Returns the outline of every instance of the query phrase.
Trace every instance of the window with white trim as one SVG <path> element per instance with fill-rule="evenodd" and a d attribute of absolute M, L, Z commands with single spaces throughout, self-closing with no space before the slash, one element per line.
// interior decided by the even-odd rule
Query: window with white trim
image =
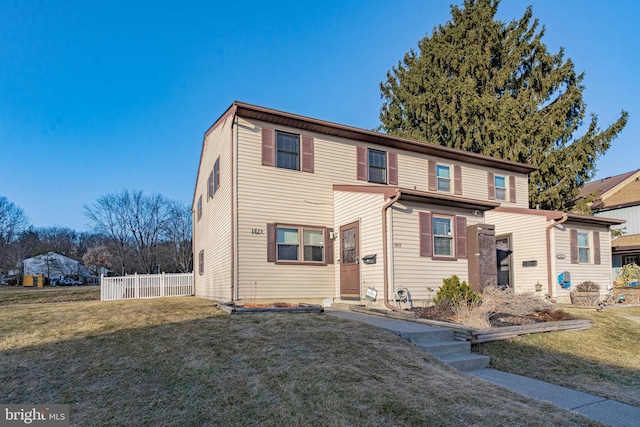
<path fill-rule="evenodd" d="M 507 191 L 506 182 L 506 177 L 497 175 L 495 175 L 494 178 L 495 194 L 495 198 L 498 200 L 506 200 L 506 189 Z"/>
<path fill-rule="evenodd" d="M 314 263 L 325 263 L 324 249 L 325 235 L 325 229 L 316 229 L 307 227 L 287 226 L 278 226 L 276 233 L 276 261 L 291 262 Z"/>
<path fill-rule="evenodd" d="M 437 191 L 450 192 L 451 184 L 451 179 L 450 166 L 438 164 L 436 167 L 437 183 Z"/>
<path fill-rule="evenodd" d="M 452 226 L 453 218 L 449 217 L 437 216 L 434 215 L 432 220 L 433 226 L 433 256 L 445 256 L 449 257 L 455 255 L 453 244 L 453 233 Z"/>
<path fill-rule="evenodd" d="M 202 215 L 202 195 L 200 195 L 197 204 L 197 221 L 199 221 L 201 219 Z"/>
<path fill-rule="evenodd" d="M 638 257 L 634 255 L 632 256 L 625 256 L 623 265 L 632 264 L 637 264 L 638 262 Z"/>
<path fill-rule="evenodd" d="M 199 275 L 203 275 L 204 271 L 204 250 L 201 250 L 199 253 Z"/>
<path fill-rule="evenodd" d="M 577 232 L 577 241 L 579 261 L 581 263 L 590 263 L 590 254 L 589 233 L 587 232 Z"/>

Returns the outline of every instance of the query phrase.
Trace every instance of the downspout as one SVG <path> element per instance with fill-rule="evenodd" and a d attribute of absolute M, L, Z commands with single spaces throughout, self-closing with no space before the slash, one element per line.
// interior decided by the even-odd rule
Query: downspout
<path fill-rule="evenodd" d="M 548 294 L 550 298 L 553 296 L 553 291 L 554 283 L 552 275 L 552 265 L 551 242 L 551 238 L 550 233 L 552 228 L 556 227 L 567 221 L 569 215 L 563 212 L 562 218 L 558 221 L 554 222 L 550 224 L 546 227 L 546 238 L 547 260 L 547 265 L 548 287 Z"/>
<path fill-rule="evenodd" d="M 234 124 L 236 129 L 236 144 L 238 143 L 237 120 L 238 122 L 237 107 L 234 107 L 235 110 L 232 118 L 230 130 L 231 136 L 230 140 L 231 150 L 231 201 L 231 226 L 232 230 L 231 235 L 231 289 L 231 303 L 235 302 L 236 298 L 236 293 L 240 293 L 236 286 L 237 281 L 236 272 L 236 266 L 237 254 L 236 249 L 237 217 L 237 211 L 235 203 L 237 203 L 237 188 L 234 187 L 237 183 L 236 174 L 237 170 L 236 165 L 236 160 L 234 156 L 237 152 L 236 147 L 234 144 Z"/>
<path fill-rule="evenodd" d="M 387 261 L 388 257 L 387 244 L 387 210 L 398 200 L 401 195 L 401 191 L 397 189 L 394 195 L 382 208 L 383 237 L 383 272 L 384 284 L 383 288 L 384 296 L 384 305 L 389 309 L 393 311 L 404 313 L 404 311 L 396 307 L 389 303 L 388 298 L 388 276 Z"/>

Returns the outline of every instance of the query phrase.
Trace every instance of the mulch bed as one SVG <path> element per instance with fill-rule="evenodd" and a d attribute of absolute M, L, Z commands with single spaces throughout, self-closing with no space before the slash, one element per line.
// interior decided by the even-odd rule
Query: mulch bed
<path fill-rule="evenodd" d="M 561 310 L 543 309 L 534 312 L 525 316 L 503 312 L 498 312 L 491 315 L 489 321 L 492 327 L 501 327 L 525 325 L 546 322 L 564 320 L 571 320 L 575 318 L 571 315 Z M 436 306 L 418 308 L 414 309 L 418 318 L 441 321 L 445 322 L 456 323 L 456 317 L 453 311 L 449 309 L 442 309 Z"/>

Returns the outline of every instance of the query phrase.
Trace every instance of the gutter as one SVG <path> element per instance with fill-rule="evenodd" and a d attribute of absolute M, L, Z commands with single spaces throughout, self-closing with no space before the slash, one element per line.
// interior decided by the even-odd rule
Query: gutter
<path fill-rule="evenodd" d="M 551 244 L 551 237 L 550 233 L 552 228 L 556 227 L 562 224 L 568 220 L 568 214 L 564 212 L 561 219 L 550 224 L 546 228 L 546 238 L 547 260 L 547 264 L 548 294 L 551 298 L 553 295 L 554 284 L 552 274 L 552 267 Z"/>
<path fill-rule="evenodd" d="M 388 257 L 387 242 L 387 210 L 400 198 L 401 194 L 400 189 L 397 189 L 395 194 L 382 208 L 383 236 L 383 270 L 384 284 L 383 288 L 384 296 L 384 304 L 389 310 L 406 314 L 406 312 L 390 304 L 388 298 L 388 276 L 387 261 Z"/>

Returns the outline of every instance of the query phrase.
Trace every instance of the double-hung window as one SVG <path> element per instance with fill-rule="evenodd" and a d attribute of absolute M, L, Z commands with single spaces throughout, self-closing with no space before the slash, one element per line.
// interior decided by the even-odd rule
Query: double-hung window
<path fill-rule="evenodd" d="M 199 253 L 199 275 L 203 275 L 204 273 L 204 250 L 201 250 Z"/>
<path fill-rule="evenodd" d="M 290 262 L 317 263 L 324 263 L 324 240 L 325 242 L 324 230 L 298 226 L 278 226 L 277 229 L 276 245 L 277 261 Z"/>
<path fill-rule="evenodd" d="M 454 256 L 452 222 L 453 222 L 451 217 L 433 216 L 433 252 L 434 256 L 448 256 L 446 257 Z"/>
<path fill-rule="evenodd" d="M 495 193 L 495 198 L 498 200 L 506 200 L 506 178 L 503 176 L 495 175 L 494 179 Z"/>
<path fill-rule="evenodd" d="M 202 215 L 202 195 L 200 195 L 197 204 L 197 221 L 199 221 L 201 219 Z"/>
<path fill-rule="evenodd" d="M 585 232 L 578 232 L 577 235 L 578 250 L 579 262 L 582 263 L 590 263 L 590 252 L 589 237 L 589 233 Z"/>
<path fill-rule="evenodd" d="M 451 181 L 450 166 L 446 165 L 442 165 L 438 164 L 436 167 L 437 183 L 437 191 L 450 192 L 451 185 Z"/>
<path fill-rule="evenodd" d="M 387 152 L 370 149 L 368 151 L 368 180 L 372 182 L 387 184 Z"/>
<path fill-rule="evenodd" d="M 295 134 L 287 133 L 279 131 L 276 131 L 276 167 L 281 168 L 295 170 L 300 170 L 300 136 Z"/>

